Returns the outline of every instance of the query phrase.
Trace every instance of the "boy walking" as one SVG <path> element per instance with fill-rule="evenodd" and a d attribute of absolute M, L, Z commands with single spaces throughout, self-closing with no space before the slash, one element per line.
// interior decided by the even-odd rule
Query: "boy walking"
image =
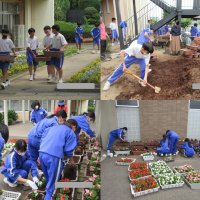
<path fill-rule="evenodd" d="M 14 49 L 15 47 L 11 39 L 8 38 L 9 32 L 8 30 L 3 29 L 2 32 L 2 39 L 0 39 L 0 55 L 10 55 L 11 50 L 14 54 L 15 56 L 15 51 Z M 8 73 L 8 69 L 10 65 L 10 63 L 8 62 L 4 62 L 0 61 L 0 68 L 2 71 L 3 78 L 3 82 L 1 84 L 1 88 L 4 89 L 8 86 L 10 85 L 9 77 Z"/>
<path fill-rule="evenodd" d="M 93 49 L 92 53 L 95 53 L 95 45 L 97 45 L 98 49 L 98 53 L 101 53 L 99 52 L 100 48 L 100 30 L 99 25 L 101 24 L 97 23 L 96 22 L 95 26 L 96 27 L 91 30 L 91 34 L 93 38 Z"/>
<path fill-rule="evenodd" d="M 110 23 L 110 27 L 112 35 L 112 46 L 114 46 L 114 42 L 117 41 L 119 44 L 118 40 L 118 36 L 119 38 L 117 30 L 116 18 L 112 18 L 112 22 Z"/>
<path fill-rule="evenodd" d="M 36 49 L 38 48 L 39 44 L 37 37 L 35 35 L 35 29 L 33 28 L 31 28 L 28 30 L 29 36 L 26 41 L 26 51 L 27 63 L 29 67 L 29 72 L 30 76 L 29 80 L 32 81 L 35 79 L 36 75 L 36 71 L 38 64 L 35 59 L 37 55 L 37 53 Z"/>
<path fill-rule="evenodd" d="M 75 38 L 77 50 L 77 53 L 80 53 L 81 47 L 81 45 L 83 41 L 83 37 L 84 29 L 82 28 L 80 23 L 77 23 L 77 26 L 75 30 Z"/>

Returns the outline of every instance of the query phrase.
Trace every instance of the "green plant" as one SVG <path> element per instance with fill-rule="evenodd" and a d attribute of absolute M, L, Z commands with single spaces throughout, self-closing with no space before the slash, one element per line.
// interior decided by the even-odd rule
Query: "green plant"
<path fill-rule="evenodd" d="M 12 119 L 13 121 L 17 121 L 18 117 L 17 113 L 13 110 L 8 110 L 8 119 Z"/>
<path fill-rule="evenodd" d="M 54 0 L 55 14 L 55 19 L 58 20 L 66 20 L 67 12 L 68 12 L 70 8 L 70 4 L 69 0 L 56 0 L 55 2 Z"/>
<path fill-rule="evenodd" d="M 4 118 L 3 113 L 0 113 L 0 123 L 3 123 Z"/>
<path fill-rule="evenodd" d="M 93 7 L 87 7 L 87 9 L 86 7 L 84 11 L 85 13 L 85 18 L 87 19 L 87 23 L 92 25 L 93 24 L 97 23 L 99 21 L 99 17 L 100 17 L 98 13 L 98 10 Z"/>
<path fill-rule="evenodd" d="M 81 72 L 76 73 L 71 77 L 69 82 L 74 83 L 97 83 L 97 85 L 100 81 L 100 59 L 96 59 L 96 60 L 92 62 L 80 71 Z"/>
<path fill-rule="evenodd" d="M 192 19 L 190 18 L 182 18 L 181 21 L 181 26 L 182 28 L 186 28 L 190 26 L 192 22 Z"/>

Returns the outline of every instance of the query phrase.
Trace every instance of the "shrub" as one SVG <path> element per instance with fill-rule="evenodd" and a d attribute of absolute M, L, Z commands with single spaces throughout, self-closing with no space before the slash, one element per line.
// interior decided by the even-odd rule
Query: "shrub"
<path fill-rule="evenodd" d="M 3 113 L 0 113 L 0 123 L 3 123 L 4 119 Z"/>
<path fill-rule="evenodd" d="M 13 110 L 8 110 L 8 119 L 10 119 L 14 121 L 17 121 L 18 117 L 17 113 Z"/>
<path fill-rule="evenodd" d="M 88 7 L 84 9 L 85 13 L 85 17 L 87 20 L 88 24 L 94 24 L 98 22 L 99 20 L 99 15 L 97 9 L 96 9 L 93 7 Z"/>

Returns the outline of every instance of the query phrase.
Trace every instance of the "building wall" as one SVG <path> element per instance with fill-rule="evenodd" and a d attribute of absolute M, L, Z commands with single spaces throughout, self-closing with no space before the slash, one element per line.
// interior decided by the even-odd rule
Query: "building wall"
<path fill-rule="evenodd" d="M 146 140 L 150 140 L 162 138 L 162 134 L 164 134 L 166 130 L 170 129 L 175 131 L 179 134 L 181 138 L 185 138 L 187 135 L 188 113 L 188 101 L 165 101 L 161 100 L 163 101 L 140 101 L 140 123 L 141 139 L 142 141 Z"/>

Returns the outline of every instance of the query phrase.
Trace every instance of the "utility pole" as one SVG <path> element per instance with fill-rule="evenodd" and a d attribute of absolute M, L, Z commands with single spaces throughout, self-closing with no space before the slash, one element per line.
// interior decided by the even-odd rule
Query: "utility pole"
<path fill-rule="evenodd" d="M 178 18 L 179 24 L 180 22 L 179 26 L 181 29 L 181 25 L 182 11 L 182 0 L 177 0 L 177 8 Z"/>
<path fill-rule="evenodd" d="M 133 0 L 133 5 L 134 17 L 135 31 L 135 36 L 134 36 L 135 38 L 138 34 L 138 24 L 137 17 L 136 4 L 136 0 Z"/>

